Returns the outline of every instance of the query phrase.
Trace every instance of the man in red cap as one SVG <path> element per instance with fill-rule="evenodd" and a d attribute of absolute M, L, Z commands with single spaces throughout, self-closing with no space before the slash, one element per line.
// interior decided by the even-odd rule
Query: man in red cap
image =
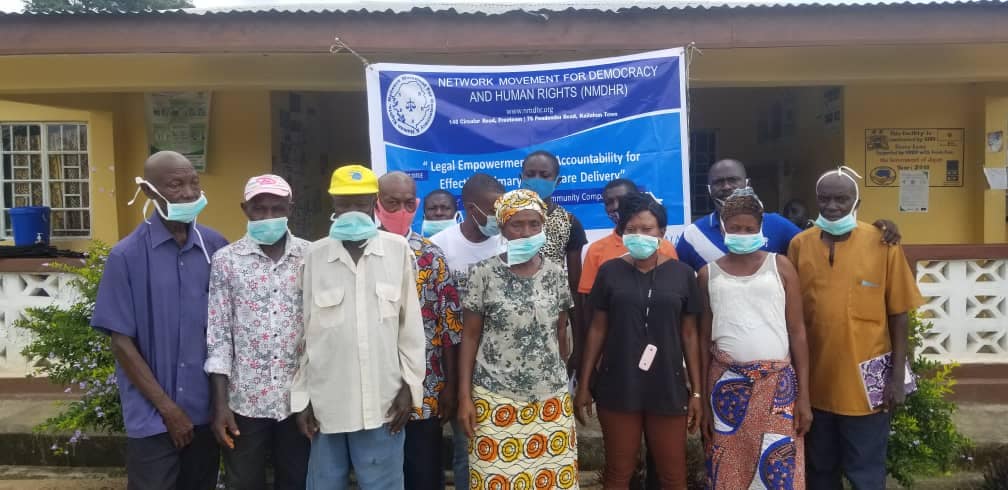
<path fill-rule="evenodd" d="M 213 403 L 212 430 L 223 450 L 227 488 L 264 489 L 267 452 L 273 455 L 275 489 L 305 489 L 310 442 L 299 433 L 290 405 L 290 390 L 297 368 L 303 334 L 302 294 L 297 277 L 308 242 L 292 235 L 286 226 L 292 209 L 292 190 L 285 180 L 275 175 L 261 175 L 250 179 L 246 185 L 241 207 L 248 218 L 247 235 L 219 251 L 213 257 L 209 294 L 206 373 L 210 373 Z"/>

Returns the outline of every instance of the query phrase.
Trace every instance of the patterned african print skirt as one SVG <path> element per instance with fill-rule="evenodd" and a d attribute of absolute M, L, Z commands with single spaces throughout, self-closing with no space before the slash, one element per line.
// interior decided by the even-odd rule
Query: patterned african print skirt
<path fill-rule="evenodd" d="M 732 490 L 743 489 L 765 489 L 798 490 L 805 488 L 803 440 L 796 437 L 793 416 L 798 387 L 796 372 L 789 360 L 736 363 L 726 354 L 715 349 L 709 374 L 712 390 L 710 401 L 713 415 L 714 429 L 713 443 L 707 448 L 708 488 Z"/>
<path fill-rule="evenodd" d="M 494 393 L 474 385 L 473 392 L 478 427 L 470 444 L 470 489 L 489 490 L 578 489 L 577 449 L 571 395 L 565 390 L 546 400 L 531 402 L 521 402 Z"/>

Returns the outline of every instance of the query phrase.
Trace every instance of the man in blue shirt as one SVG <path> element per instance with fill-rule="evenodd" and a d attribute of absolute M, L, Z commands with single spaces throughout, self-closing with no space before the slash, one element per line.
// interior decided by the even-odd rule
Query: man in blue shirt
<path fill-rule="evenodd" d="M 216 485 L 219 457 L 219 450 L 210 428 L 210 391 L 208 376 L 202 369 L 206 358 L 206 336 L 210 257 L 228 242 L 218 233 L 193 222 L 206 203 L 195 168 L 183 155 L 173 152 L 160 152 L 151 156 L 145 164 L 144 179 L 137 179 L 137 183 L 157 212 L 146 220 L 111 250 L 99 288 L 92 323 L 92 327 L 111 336 L 111 347 L 117 361 L 116 373 L 127 436 L 126 464 L 129 490 L 213 489 Z"/>
<path fill-rule="evenodd" d="M 728 250 L 724 243 L 719 214 L 723 202 L 737 189 L 749 186 L 749 180 L 744 166 L 739 160 L 723 159 L 711 166 L 708 172 L 708 191 L 715 207 L 715 212 L 696 221 L 686 227 L 676 244 L 676 249 L 679 259 L 699 271 L 703 266 L 724 256 Z M 763 217 L 763 232 L 767 241 L 762 249 L 774 253 L 786 255 L 792 238 L 802 230 L 786 218 L 776 213 L 765 213 Z M 889 220 L 878 220 L 873 224 L 883 232 L 884 242 L 891 245 L 898 243 L 900 236 L 897 226 Z"/>

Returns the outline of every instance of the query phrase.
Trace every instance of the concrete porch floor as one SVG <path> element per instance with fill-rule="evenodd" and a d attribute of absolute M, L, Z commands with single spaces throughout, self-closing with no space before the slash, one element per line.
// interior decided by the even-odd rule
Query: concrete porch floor
<path fill-rule="evenodd" d="M 49 450 L 51 437 L 32 433 L 33 427 L 59 412 L 66 399 L 54 399 L 50 396 L 33 394 L 0 398 L 0 490 L 124 489 L 125 485 L 124 470 L 119 466 L 122 456 L 122 436 L 94 436 L 87 450 L 80 450 L 72 458 L 53 456 Z M 979 458 L 983 452 L 991 453 L 1008 442 L 1008 426 L 1002 422 L 1008 417 L 1008 404 L 962 403 L 954 419 L 962 432 L 973 440 Z M 598 472 L 601 468 L 601 436 L 596 424 L 579 428 L 578 440 L 582 450 L 582 489 L 598 490 Z M 948 476 L 920 481 L 915 488 L 928 490 L 972 488 L 983 479 L 979 471 L 963 471 Z M 888 487 L 894 489 L 902 488 L 892 481 Z"/>

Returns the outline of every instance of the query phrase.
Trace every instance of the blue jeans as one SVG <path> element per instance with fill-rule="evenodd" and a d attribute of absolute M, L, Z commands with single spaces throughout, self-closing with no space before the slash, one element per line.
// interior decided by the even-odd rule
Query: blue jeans
<path fill-rule="evenodd" d="M 452 440 L 453 452 L 452 467 L 454 475 L 454 486 L 458 489 L 468 489 L 470 477 L 468 462 L 469 442 L 464 430 L 454 417 L 451 422 L 452 428 Z"/>
<path fill-rule="evenodd" d="M 380 428 L 347 433 L 325 434 L 319 433 L 313 438 L 308 466 L 307 490 L 345 490 L 349 488 L 349 476 L 352 467 L 356 476 L 358 485 L 361 490 L 401 490 L 405 487 L 403 475 L 405 431 L 392 435 L 386 426 Z"/>
<path fill-rule="evenodd" d="M 882 412 L 864 416 L 845 416 L 814 409 L 811 430 L 806 436 L 806 483 L 808 489 L 843 490 L 841 475 L 845 476 L 855 490 L 873 490 L 885 488 L 887 447 L 890 429 L 890 413 Z"/>

